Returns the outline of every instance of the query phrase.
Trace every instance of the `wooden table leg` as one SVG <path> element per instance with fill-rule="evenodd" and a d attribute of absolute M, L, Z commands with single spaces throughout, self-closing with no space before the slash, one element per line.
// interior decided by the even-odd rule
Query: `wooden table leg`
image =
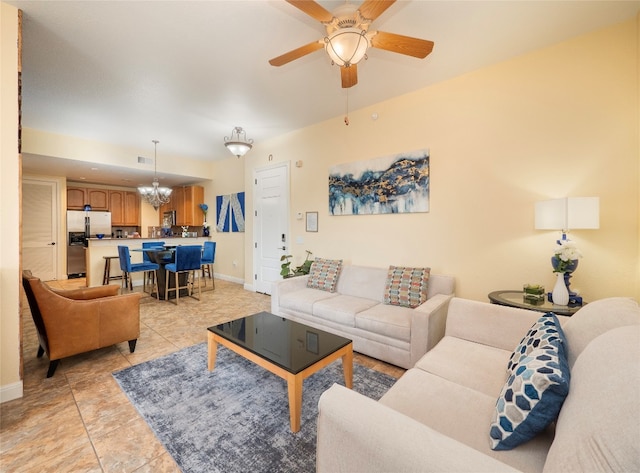
<path fill-rule="evenodd" d="M 342 358 L 342 364 L 344 376 L 345 384 L 346 388 L 353 389 L 353 353 L 352 349 L 349 349 Z"/>
<path fill-rule="evenodd" d="M 208 370 L 211 371 L 215 368 L 216 359 L 217 351 L 217 343 L 214 335 L 212 332 L 208 332 Z"/>
<path fill-rule="evenodd" d="M 299 431 L 301 426 L 302 392 L 303 384 L 303 376 L 299 375 L 291 375 L 287 378 L 288 388 L 288 392 L 290 415 L 290 421 L 291 431 L 295 433 Z"/>

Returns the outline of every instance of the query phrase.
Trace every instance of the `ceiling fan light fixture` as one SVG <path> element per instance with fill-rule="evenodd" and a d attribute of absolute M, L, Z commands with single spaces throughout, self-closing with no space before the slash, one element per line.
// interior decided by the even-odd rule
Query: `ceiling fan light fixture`
<path fill-rule="evenodd" d="M 138 187 L 138 191 L 144 201 L 150 204 L 157 211 L 160 206 L 169 202 L 172 189 L 165 187 L 160 187 L 157 177 L 157 148 L 158 140 L 151 140 L 154 144 L 154 178 L 151 186 L 144 186 Z"/>
<path fill-rule="evenodd" d="M 248 151 L 252 149 L 253 139 L 246 139 L 246 133 L 242 127 L 235 127 L 232 131 L 231 137 L 224 137 L 225 145 L 231 153 L 239 158 L 245 155 Z"/>
<path fill-rule="evenodd" d="M 347 28 L 341 28 L 333 32 L 325 38 L 325 48 L 328 54 L 334 63 L 341 67 L 356 64 L 366 56 L 366 52 L 369 46 L 369 41 L 365 35 L 367 32 L 359 28 L 351 27 Z"/>

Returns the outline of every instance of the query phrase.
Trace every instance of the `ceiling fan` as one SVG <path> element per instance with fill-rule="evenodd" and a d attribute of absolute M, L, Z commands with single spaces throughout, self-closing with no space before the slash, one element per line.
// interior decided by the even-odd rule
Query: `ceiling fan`
<path fill-rule="evenodd" d="M 367 48 L 372 47 L 423 59 L 433 50 L 434 42 L 382 31 L 369 30 L 371 23 L 392 5 L 397 0 L 366 0 L 358 7 L 347 2 L 330 12 L 313 0 L 285 0 L 290 4 L 323 24 L 328 36 L 288 52 L 269 61 L 272 66 L 281 66 L 318 50 L 324 48 L 331 58 L 333 63 L 341 68 L 342 88 L 349 88 L 357 84 L 357 63 L 366 56 Z"/>

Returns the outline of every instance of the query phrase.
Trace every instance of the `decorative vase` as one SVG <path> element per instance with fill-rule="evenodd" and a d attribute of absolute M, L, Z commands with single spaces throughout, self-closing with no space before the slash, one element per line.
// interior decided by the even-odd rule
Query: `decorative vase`
<path fill-rule="evenodd" d="M 552 292 L 552 300 L 553 304 L 558 305 L 564 306 L 568 305 L 569 299 L 569 292 L 565 282 L 564 273 L 558 271 L 556 282 Z"/>
<path fill-rule="evenodd" d="M 570 285 L 570 278 L 572 277 L 572 273 L 576 270 L 578 266 L 579 260 L 575 259 L 576 260 L 572 260 L 571 264 L 565 266 L 563 274 L 564 276 L 565 284 L 567 288 L 570 297 L 573 297 L 577 295 L 574 291 L 571 290 Z M 551 259 L 551 263 L 554 271 L 557 271 L 560 260 L 558 257 L 554 256 Z"/>
<path fill-rule="evenodd" d="M 210 236 L 210 231 L 208 227 L 203 227 L 203 236 L 206 237 Z"/>

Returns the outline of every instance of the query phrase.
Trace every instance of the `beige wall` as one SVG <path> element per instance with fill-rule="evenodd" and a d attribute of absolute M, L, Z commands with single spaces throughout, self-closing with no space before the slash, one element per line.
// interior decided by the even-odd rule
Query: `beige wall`
<path fill-rule="evenodd" d="M 619 295 L 640 297 L 638 230 L 639 211 L 638 74 L 637 21 L 631 21 L 519 57 L 350 114 L 350 126 L 345 126 L 341 116 L 258 145 L 248 154 L 245 181 L 250 204 L 252 168 L 268 165 L 267 155 L 273 154 L 274 162 L 304 160 L 303 168 L 291 167 L 291 242 L 302 236 L 304 244 L 292 246 L 298 264 L 308 248 L 318 257 L 341 258 L 350 263 L 378 266 L 395 265 L 429 265 L 434 272 L 455 275 L 458 296 L 486 301 L 490 291 L 520 287 L 524 283 L 542 283 L 550 289 L 555 279 L 549 262 L 558 234 L 533 230 L 534 202 L 564 196 L 600 196 L 602 228 L 570 234 L 584 254 L 571 286 L 581 290 L 587 300 Z M 423 148 L 431 149 L 430 213 L 366 216 L 328 216 L 327 169 L 336 164 L 373 158 Z M 303 221 L 294 220 L 295 212 L 319 211 L 319 233 L 305 233 Z M 253 270 L 250 236 L 245 245 L 245 279 L 250 282 Z M 364 74 L 358 87 L 366 86 Z M 253 230 L 249 219 L 247 236 Z"/>
<path fill-rule="evenodd" d="M 244 271 L 245 263 L 244 248 L 245 240 L 251 240 L 251 235 L 246 233 L 232 232 L 216 232 L 216 196 L 245 191 L 244 174 L 244 159 L 232 158 L 214 162 L 212 174 L 213 178 L 212 182 L 205 186 L 205 200 L 209 207 L 209 212 L 207 217 L 211 232 L 211 239 L 217 242 L 214 268 L 214 272 L 217 276 L 234 282 L 241 283 L 245 282 L 245 275 Z"/>
<path fill-rule="evenodd" d="M 18 56 L 17 49 L 18 27 L 18 9 L 0 2 L 0 34 L 1 38 L 0 71 L 0 118 L 1 149 L 0 164 L 0 249 L 0 402 L 16 398 L 22 396 L 22 384 L 20 370 L 20 309 L 19 304 L 20 266 L 20 208 L 18 204 L 20 193 L 20 161 L 18 153 L 18 92 Z"/>

